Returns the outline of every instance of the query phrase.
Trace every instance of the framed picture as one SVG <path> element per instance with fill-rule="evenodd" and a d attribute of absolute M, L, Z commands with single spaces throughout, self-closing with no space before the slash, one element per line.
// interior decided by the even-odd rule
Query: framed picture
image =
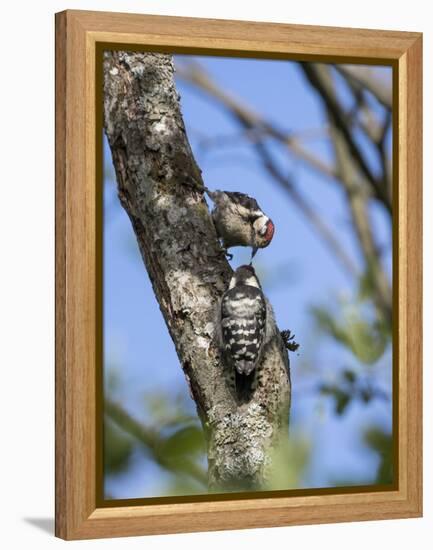
<path fill-rule="evenodd" d="M 422 510 L 422 407 L 421 368 L 422 326 L 422 35 L 417 33 L 300 26 L 66 10 L 56 15 L 56 535 L 65 539 L 77 539 L 421 516 Z"/>

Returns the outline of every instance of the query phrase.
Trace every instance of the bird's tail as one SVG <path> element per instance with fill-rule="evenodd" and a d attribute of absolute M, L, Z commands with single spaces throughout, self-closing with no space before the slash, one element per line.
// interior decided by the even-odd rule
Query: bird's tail
<path fill-rule="evenodd" d="M 241 374 L 236 371 L 235 374 L 235 380 L 236 394 L 238 399 L 241 404 L 247 402 L 251 399 L 255 386 L 255 371 L 252 371 L 249 375 Z"/>
<path fill-rule="evenodd" d="M 235 373 L 235 377 L 236 393 L 238 398 L 240 402 L 246 402 L 250 400 L 255 387 L 255 377 L 256 372 L 254 368 L 254 363 L 247 361 L 240 361 L 236 366 Z"/>

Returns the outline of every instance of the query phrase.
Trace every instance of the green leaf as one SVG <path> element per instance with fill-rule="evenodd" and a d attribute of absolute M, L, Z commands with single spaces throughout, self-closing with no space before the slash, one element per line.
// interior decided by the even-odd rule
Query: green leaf
<path fill-rule="evenodd" d="M 389 484 L 393 482 L 393 459 L 394 455 L 393 450 L 393 439 L 392 435 L 385 432 L 381 429 L 376 427 L 372 427 L 365 432 L 364 439 L 365 442 L 371 450 L 380 455 L 380 462 L 377 473 L 376 479 L 376 483 L 381 484 Z"/>
<path fill-rule="evenodd" d="M 345 369 L 342 374 L 344 379 L 350 384 L 352 385 L 356 383 L 357 378 L 357 374 L 354 371 L 349 369 Z"/>
<path fill-rule="evenodd" d="M 338 320 L 322 307 L 313 307 L 312 312 L 319 326 L 337 341 L 341 343 L 351 351 L 357 359 L 366 364 L 373 364 L 382 356 L 387 346 L 389 339 L 388 335 L 382 329 L 382 325 L 374 322 L 370 323 L 362 319 L 359 313 L 351 307 L 350 311 L 343 311 L 342 320 Z"/>
<path fill-rule="evenodd" d="M 120 473 L 127 469 L 129 465 L 129 461 L 133 450 L 134 445 L 130 438 L 125 436 L 110 420 L 105 419 L 104 426 L 104 468 L 106 474 Z"/>
<path fill-rule="evenodd" d="M 360 278 L 359 283 L 358 292 L 358 296 L 359 300 L 363 301 L 371 299 L 373 297 L 374 293 L 375 286 L 374 281 L 374 275 L 372 270 L 369 266 L 367 268 Z"/>
<path fill-rule="evenodd" d="M 290 437 L 283 439 L 271 452 L 271 458 L 273 466 L 266 484 L 268 490 L 277 490 L 298 488 L 301 484 L 302 476 L 308 466 L 310 460 L 312 448 L 311 442 L 304 434 L 296 433 L 291 433 Z"/>
<path fill-rule="evenodd" d="M 158 451 L 160 456 L 166 461 L 175 461 L 186 456 L 195 456 L 204 452 L 205 446 L 204 436 L 202 430 L 197 426 L 188 426 L 180 429 L 164 440 Z"/>
<path fill-rule="evenodd" d="M 342 392 L 337 396 L 336 405 L 336 412 L 338 415 L 342 415 L 347 407 L 351 400 L 351 396 L 346 393 Z"/>
<path fill-rule="evenodd" d="M 335 385 L 323 384 L 319 387 L 319 390 L 322 394 L 330 396 L 335 399 L 335 410 L 336 414 L 341 415 L 344 413 L 347 407 L 350 403 L 352 399 L 352 395 Z"/>

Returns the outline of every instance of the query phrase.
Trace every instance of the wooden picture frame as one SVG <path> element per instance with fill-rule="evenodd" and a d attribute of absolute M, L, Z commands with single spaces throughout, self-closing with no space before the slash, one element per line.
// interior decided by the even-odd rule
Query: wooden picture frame
<path fill-rule="evenodd" d="M 56 13 L 56 536 L 66 539 L 75 539 L 277 526 L 300 524 L 416 517 L 422 514 L 422 131 L 422 35 L 418 33 L 335 28 L 78 11 Z M 109 507 L 99 505 L 97 494 L 99 450 L 98 439 L 98 391 L 101 381 L 95 365 L 101 350 L 100 328 L 97 322 L 101 293 L 96 277 L 100 253 L 97 245 L 100 233 L 96 185 L 101 169 L 97 162 L 96 133 L 102 124 L 96 106 L 97 57 L 104 45 L 165 51 L 207 53 L 218 55 L 378 64 L 390 65 L 394 71 L 394 175 L 395 181 L 394 262 L 394 303 L 397 313 L 394 336 L 395 353 L 395 381 L 399 395 L 395 403 L 398 466 L 395 486 L 389 491 L 299 491 L 291 496 L 216 500 L 211 497 L 197 501 Z"/>

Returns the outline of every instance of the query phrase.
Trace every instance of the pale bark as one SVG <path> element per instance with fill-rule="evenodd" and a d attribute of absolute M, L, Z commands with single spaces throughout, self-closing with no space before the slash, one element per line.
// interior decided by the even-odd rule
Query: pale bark
<path fill-rule="evenodd" d="M 104 60 L 104 99 L 105 129 L 110 145 L 117 177 L 119 198 L 131 220 L 148 274 L 188 383 L 207 437 L 209 488 L 213 490 L 264 489 L 272 469 L 272 453 L 281 438 L 287 439 L 290 401 L 290 379 L 287 352 L 275 323 L 272 329 L 273 337 L 266 351 L 261 367 L 261 382 L 248 403 L 238 403 L 225 375 L 216 338 L 215 315 L 221 296 L 227 287 L 232 271 L 221 248 L 202 192 L 198 189 L 202 184 L 201 172 L 194 159 L 186 134 L 173 77 L 173 63 L 170 55 L 120 52 L 106 52 Z"/>

